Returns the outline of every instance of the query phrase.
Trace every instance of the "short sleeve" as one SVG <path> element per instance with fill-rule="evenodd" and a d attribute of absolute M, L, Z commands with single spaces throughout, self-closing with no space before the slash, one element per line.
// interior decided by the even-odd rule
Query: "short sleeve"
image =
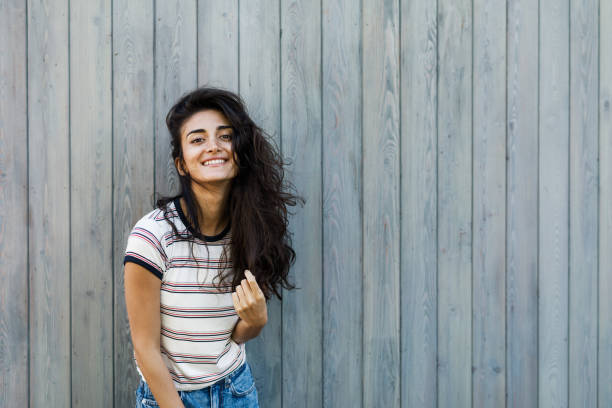
<path fill-rule="evenodd" d="M 128 237 L 124 260 L 123 263 L 132 262 L 141 266 L 148 270 L 161 280 L 166 268 L 167 259 L 164 248 L 162 244 L 163 241 L 162 236 L 158 223 L 153 216 L 146 216 L 139 220 L 136 224 Z"/>

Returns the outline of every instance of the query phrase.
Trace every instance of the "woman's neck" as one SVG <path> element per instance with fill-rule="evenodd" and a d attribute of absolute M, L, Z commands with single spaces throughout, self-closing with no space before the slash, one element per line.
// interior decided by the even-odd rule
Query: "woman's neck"
<path fill-rule="evenodd" d="M 198 186 L 192 186 L 192 190 L 195 196 L 199 210 L 199 229 L 202 234 L 208 236 L 215 236 L 222 232 L 227 225 L 228 221 L 228 209 L 229 189 L 215 189 L 209 188 L 205 189 Z M 184 213 L 188 214 L 186 210 L 186 206 L 183 196 L 180 201 Z M 193 224 L 192 216 L 189 214 L 188 217 Z"/>

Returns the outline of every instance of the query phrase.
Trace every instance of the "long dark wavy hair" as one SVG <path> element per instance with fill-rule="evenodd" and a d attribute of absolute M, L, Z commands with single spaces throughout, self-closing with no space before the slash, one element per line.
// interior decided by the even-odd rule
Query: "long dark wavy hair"
<path fill-rule="evenodd" d="M 224 282 L 229 283 L 227 278 L 231 276 L 232 291 L 245 278 L 243 270 L 248 269 L 253 273 L 267 300 L 274 294 L 282 300 L 280 288 L 291 289 L 296 287 L 288 281 L 289 268 L 295 261 L 295 255 L 288 230 L 288 206 L 295 206 L 299 200 L 303 205 L 305 201 L 302 197 L 292 194 L 291 190 L 295 191 L 294 185 L 285 180 L 284 161 L 276 145 L 271 143 L 268 136 L 249 116 L 244 103 L 239 95 L 224 89 L 211 87 L 200 87 L 182 96 L 167 113 L 166 122 L 170 135 L 173 161 L 179 158 L 182 163 L 181 133 L 183 125 L 194 113 L 210 109 L 219 111 L 226 117 L 233 129 L 231 143 L 238 172 L 231 184 L 228 202 L 231 228 L 231 242 L 229 246 L 231 268 L 220 268 L 218 276 L 220 284 Z M 160 198 L 154 204 L 166 214 L 170 211 L 168 204 L 180 196 L 185 200 L 186 215 L 196 233 L 196 237 L 187 231 L 179 234 L 171 216 L 166 216 L 176 235 L 188 234 L 187 238 L 191 243 L 191 251 L 193 258 L 193 246 L 196 238 L 202 235 L 200 228 L 200 213 L 196 199 L 191 188 L 191 179 L 188 173 L 182 176 L 177 172 L 180 183 L 180 195 Z M 227 245 L 221 257 L 227 266 Z"/>

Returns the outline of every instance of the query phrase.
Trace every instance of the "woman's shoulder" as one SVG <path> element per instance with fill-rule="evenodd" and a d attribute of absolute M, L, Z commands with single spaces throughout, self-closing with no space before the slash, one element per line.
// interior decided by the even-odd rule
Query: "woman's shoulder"
<path fill-rule="evenodd" d="M 172 229 L 170 222 L 174 223 L 174 218 L 178 217 L 174 204 L 171 202 L 164 208 L 155 208 L 144 215 L 138 220 L 134 226 L 134 229 L 144 229 L 157 236 L 160 237 L 166 233 L 167 231 Z"/>

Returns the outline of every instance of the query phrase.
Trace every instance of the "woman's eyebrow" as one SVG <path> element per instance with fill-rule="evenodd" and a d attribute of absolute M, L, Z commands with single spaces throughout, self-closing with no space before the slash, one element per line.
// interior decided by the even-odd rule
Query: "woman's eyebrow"
<path fill-rule="evenodd" d="M 194 129 L 187 133 L 186 137 L 193 133 L 207 133 L 205 129 L 201 129 Z M 217 132 L 218 130 L 227 129 L 232 129 L 232 126 L 226 125 L 221 125 L 216 128 Z"/>

